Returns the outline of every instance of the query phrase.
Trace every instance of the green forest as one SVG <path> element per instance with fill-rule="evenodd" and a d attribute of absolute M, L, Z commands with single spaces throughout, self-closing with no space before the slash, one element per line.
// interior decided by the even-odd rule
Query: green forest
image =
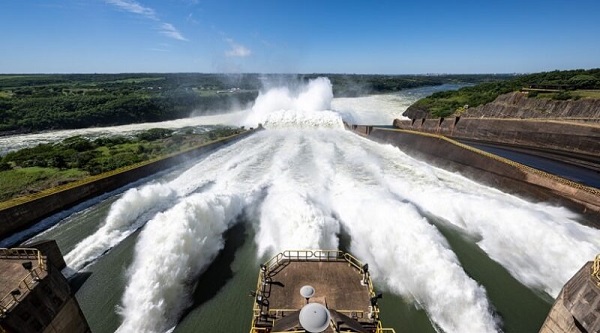
<path fill-rule="evenodd" d="M 600 94 L 592 90 L 600 90 L 600 69 L 556 71 L 517 76 L 509 80 L 482 83 L 474 86 L 465 87 L 455 91 L 448 91 L 438 92 L 418 101 L 407 110 L 407 114 L 415 114 L 430 115 L 434 117 L 445 117 L 462 111 L 464 106 L 474 107 L 494 101 L 499 95 L 524 89 L 534 89 L 556 91 L 551 93 L 534 91 L 530 92 L 528 96 L 532 98 L 551 98 L 557 100 L 563 100 L 596 97 L 600 98 Z"/>
<path fill-rule="evenodd" d="M 81 179 L 91 175 L 95 175 L 175 153 L 198 146 L 210 141 L 240 133 L 244 129 L 216 126 L 209 131 L 200 133 L 194 133 L 194 129 L 190 128 L 175 131 L 167 129 L 156 128 L 141 132 L 133 136 L 122 136 L 102 137 L 93 140 L 82 136 L 71 137 L 57 143 L 40 144 L 34 147 L 23 149 L 9 153 L 0 159 L 0 196 L 0 202 L 18 196 L 37 192 L 41 190 Z"/>
<path fill-rule="evenodd" d="M 330 74 L 291 75 L 239 74 L 234 75 L 185 73 L 177 74 L 104 74 L 0 75 L 0 135 L 7 135 L 55 129 L 83 128 L 169 120 L 187 117 L 193 114 L 210 114 L 247 106 L 257 98 L 259 90 L 280 83 L 299 86 L 310 79 L 322 76 L 328 77 L 332 82 L 335 96 L 358 96 L 366 94 L 391 92 L 423 86 L 462 82 L 473 83 L 504 80 L 512 76 L 506 75 L 354 75 Z"/>

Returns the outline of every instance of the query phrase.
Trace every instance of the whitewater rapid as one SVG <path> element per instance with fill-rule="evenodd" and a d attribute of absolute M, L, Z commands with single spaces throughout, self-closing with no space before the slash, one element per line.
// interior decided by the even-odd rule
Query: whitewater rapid
<path fill-rule="evenodd" d="M 136 243 L 133 262 L 127 270 L 127 285 L 118 310 L 123 320 L 118 332 L 164 332 L 173 328 L 191 301 L 189 297 L 197 279 L 224 246 L 223 233 L 237 223 L 250 223 L 256 231 L 257 258 L 291 248 L 337 249 L 342 230 L 351 236 L 350 251 L 367 263 L 377 284 L 424 309 L 437 328 L 444 332 L 497 332 L 501 330 L 501 320 L 495 313 L 484 288 L 466 274 L 457 257 L 438 228 L 438 224 L 450 224 L 470 237 L 489 257 L 502 265 L 523 284 L 555 296 L 564 282 L 600 250 L 600 232 L 578 224 L 576 215 L 562 208 L 531 203 L 414 159 L 393 147 L 376 143 L 344 130 L 342 122 L 349 113 L 332 110 L 331 83 L 320 77 L 299 91 L 277 88 L 261 93 L 252 109 L 245 113 L 243 121 L 264 123 L 266 129 L 212 153 L 172 180 L 131 189 L 115 202 L 102 226 L 66 256 L 68 266 L 78 271 L 113 247 L 135 230 L 143 226 Z"/>

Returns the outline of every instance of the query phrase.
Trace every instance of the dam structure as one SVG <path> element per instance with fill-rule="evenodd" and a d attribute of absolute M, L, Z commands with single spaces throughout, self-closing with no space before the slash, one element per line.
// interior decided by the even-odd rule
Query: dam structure
<path fill-rule="evenodd" d="M 483 150 L 486 146 L 497 147 L 510 151 L 523 152 L 528 155 L 550 162 L 557 161 L 567 166 L 571 165 L 590 175 L 592 184 L 597 184 L 600 179 L 600 160 L 597 155 L 600 150 L 600 126 L 587 124 L 565 124 L 536 120 L 517 120 L 463 119 L 457 117 L 449 119 L 431 119 L 395 120 L 392 128 L 364 125 L 345 125 L 352 131 L 378 142 L 389 143 L 418 158 L 422 158 L 443 168 L 453 171 L 464 172 L 474 179 L 515 194 L 523 195 L 533 199 L 553 202 L 590 216 L 591 223 L 600 228 L 600 223 L 594 222 L 600 218 L 600 188 L 588 185 L 528 166 Z M 515 137 L 521 138 L 515 142 Z"/>
<path fill-rule="evenodd" d="M 600 332 L 600 254 L 594 260 L 587 263 L 567 282 L 561 291 L 552 308 L 539 333 L 583 333 Z"/>
<path fill-rule="evenodd" d="M 91 332 L 87 322 L 67 282 L 60 269 L 65 267 L 65 263 L 55 241 L 50 241 L 31 245 L 37 247 L 21 248 L 0 248 L 0 303 L 0 333 L 54 333 L 65 332 L 82 333 Z"/>
<path fill-rule="evenodd" d="M 208 154 L 196 157 L 167 174 L 159 174 L 107 198 L 91 202 L 85 209 L 72 213 L 41 234 L 27 241 L 27 247 L 42 239 L 57 239 L 69 268 L 87 278 L 75 294 L 91 328 L 95 333 L 165 331 L 175 327 L 175 332 L 248 332 L 256 300 L 248 296 L 248 290 L 257 291 L 256 275 L 258 264 L 286 249 L 332 249 L 351 253 L 369 264 L 369 273 L 387 294 L 380 300 L 382 321 L 397 332 L 456 333 L 538 332 L 565 283 L 589 260 L 600 251 L 600 231 L 581 223 L 584 197 L 570 209 L 552 200 L 560 196 L 534 182 L 547 179 L 534 172 L 521 172 L 516 164 L 506 163 L 429 133 L 414 134 L 396 128 L 352 125 L 345 129 L 343 114 L 332 109 L 331 83 L 319 79 L 298 93 L 283 89 L 262 93 L 250 112 L 266 128 L 224 145 Z M 454 172 L 438 167 L 431 160 L 451 162 L 454 157 L 464 158 L 453 165 L 469 168 L 473 173 Z M 295 300 L 302 300 L 297 288 L 309 284 L 319 293 L 325 290 L 307 280 L 289 289 Z M 523 188 L 541 200 L 529 200 L 515 194 Z M 474 181 L 472 176 L 489 177 L 489 183 Z M 429 158 L 413 158 L 415 150 Z M 273 283 L 283 277 L 275 274 Z"/>

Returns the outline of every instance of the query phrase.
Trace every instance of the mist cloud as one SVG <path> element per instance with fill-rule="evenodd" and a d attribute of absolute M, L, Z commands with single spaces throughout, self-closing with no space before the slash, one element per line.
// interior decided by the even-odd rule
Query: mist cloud
<path fill-rule="evenodd" d="M 229 38 L 225 39 L 229 44 L 231 48 L 231 49 L 225 52 L 225 55 L 229 57 L 247 57 L 251 55 L 252 51 L 246 47 L 240 44 L 236 43 L 233 39 Z"/>

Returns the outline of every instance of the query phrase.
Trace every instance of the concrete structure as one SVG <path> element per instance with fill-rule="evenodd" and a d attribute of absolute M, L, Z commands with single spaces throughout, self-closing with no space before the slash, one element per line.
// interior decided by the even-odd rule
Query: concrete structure
<path fill-rule="evenodd" d="M 303 332 L 310 329 L 306 326 L 307 312 L 318 315 L 308 317 L 316 320 L 320 328 L 315 332 L 343 332 L 394 333 L 393 329 L 383 328 L 379 319 L 379 308 L 376 301 L 382 296 L 375 294 L 368 270 L 368 267 L 349 254 L 334 250 L 290 250 L 280 253 L 261 266 L 257 287 L 254 293 L 255 301 L 251 333 L 272 332 Z M 320 309 L 326 315 L 318 316 Z"/>
<path fill-rule="evenodd" d="M 543 325 L 539 332 L 542 333 L 585 333 L 600 332 L 600 254 L 593 262 L 591 261 L 584 265 L 565 285 L 561 291 Z"/>
<path fill-rule="evenodd" d="M 197 157 L 204 153 L 212 151 L 226 144 L 251 134 L 256 130 L 251 130 L 234 136 L 218 140 L 199 147 L 158 160 L 146 162 L 87 178 L 81 181 L 51 189 L 32 195 L 14 199 L 0 204 L 0 239 L 34 224 L 45 217 L 73 206 L 78 203 L 116 189 L 139 179 L 169 168 L 188 159 Z"/>
<path fill-rule="evenodd" d="M 57 245 L 53 240 L 32 245 L 40 247 L 4 249 L 0 249 L 0 333 L 35 333 L 39 332 L 50 333 L 66 332 L 73 333 L 83 333 L 91 331 L 77 301 L 71 292 L 69 285 L 59 269 L 65 265 Z"/>
<path fill-rule="evenodd" d="M 568 180 L 465 145 L 444 136 L 422 132 L 364 126 L 349 125 L 348 128 L 358 133 L 379 142 L 389 143 L 400 148 L 405 152 L 428 161 L 440 167 L 453 171 L 458 171 L 471 178 L 511 193 L 566 206 L 575 211 L 588 215 L 596 228 L 600 226 L 600 190 L 582 185 Z"/>
<path fill-rule="evenodd" d="M 600 123 L 587 123 L 556 119 L 512 119 L 452 117 L 450 118 L 401 120 L 396 119 L 393 124 L 395 128 L 443 135 L 455 139 L 466 139 L 485 142 L 495 142 L 521 146 L 536 149 L 550 149 L 554 151 L 560 151 L 570 154 L 577 154 L 582 159 L 590 159 L 596 162 L 600 161 Z"/>

